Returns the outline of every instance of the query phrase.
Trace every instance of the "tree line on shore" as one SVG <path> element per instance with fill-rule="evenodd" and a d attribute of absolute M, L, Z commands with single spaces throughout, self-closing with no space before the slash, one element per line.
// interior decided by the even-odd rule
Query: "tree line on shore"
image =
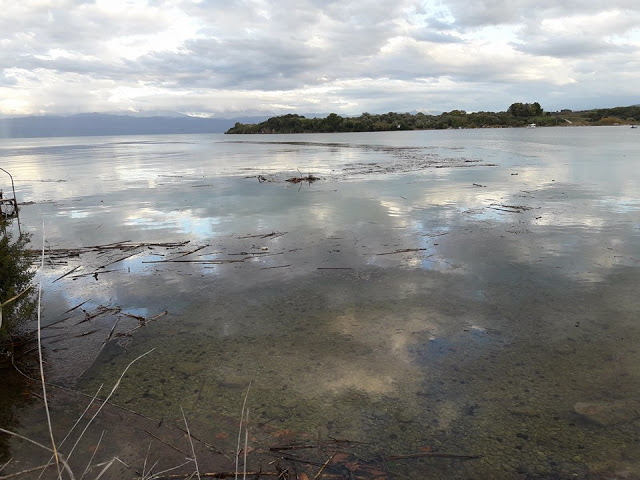
<path fill-rule="evenodd" d="M 225 133 L 230 134 L 311 133 L 360 132 L 437 129 L 523 127 L 533 123 L 539 126 L 596 125 L 632 124 L 640 122 L 640 105 L 581 111 L 562 110 L 558 112 L 544 112 L 539 103 L 519 103 L 513 103 L 505 112 L 476 112 L 468 113 L 463 110 L 454 110 L 437 115 L 426 114 L 421 112 L 413 113 L 394 113 L 376 114 L 364 113 L 357 117 L 345 117 L 332 113 L 325 118 L 309 118 L 296 114 L 288 114 L 274 117 L 257 124 L 249 124 L 237 123 Z"/>

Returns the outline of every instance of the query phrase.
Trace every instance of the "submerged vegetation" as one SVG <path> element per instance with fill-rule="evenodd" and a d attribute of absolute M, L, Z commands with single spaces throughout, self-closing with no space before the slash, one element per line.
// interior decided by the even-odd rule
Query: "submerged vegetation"
<path fill-rule="evenodd" d="M 476 112 L 468 113 L 463 110 L 454 110 L 437 115 L 431 115 L 420 112 L 416 113 L 394 113 L 376 114 L 364 113 L 357 117 L 345 117 L 332 113 L 325 118 L 308 118 L 295 114 L 273 117 L 259 124 L 247 124 L 237 123 L 225 133 L 231 134 L 308 133 L 360 132 L 463 128 L 484 128 L 523 127 L 533 123 L 539 126 L 598 125 L 630 124 L 640 122 L 640 106 L 619 107 L 575 112 L 568 110 L 557 112 L 544 112 L 539 103 L 514 103 L 504 112 Z"/>
<path fill-rule="evenodd" d="M 30 290 L 31 281 L 35 273 L 31 264 L 31 258 L 26 247 L 29 241 L 29 235 L 21 234 L 15 240 L 6 222 L 0 219 L 0 353 L 5 352 L 10 349 L 11 339 L 17 332 L 19 326 L 33 317 L 35 310 L 35 302 Z"/>

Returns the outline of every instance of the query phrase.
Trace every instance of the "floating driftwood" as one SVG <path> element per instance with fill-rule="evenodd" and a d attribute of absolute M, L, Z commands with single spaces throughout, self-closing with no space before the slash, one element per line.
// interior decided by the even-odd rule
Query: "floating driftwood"
<path fill-rule="evenodd" d="M 131 334 L 140 328 L 144 327 L 149 323 L 154 321 L 168 314 L 168 310 L 166 310 L 152 317 L 148 318 L 125 313 L 124 315 L 129 317 L 138 319 L 139 323 L 136 327 L 130 329 L 125 332 L 116 334 L 116 336 L 131 336 Z"/>
<path fill-rule="evenodd" d="M 404 253 L 408 253 L 412 252 L 423 251 L 427 249 L 425 248 L 408 248 L 406 249 L 402 249 L 390 252 L 380 253 L 375 254 L 379 256 L 384 255 L 388 255 Z"/>
<path fill-rule="evenodd" d="M 120 271 L 122 270 L 102 270 L 98 271 L 94 271 L 82 274 L 75 275 L 71 277 L 74 280 L 84 277 L 89 276 L 93 276 L 97 281 L 98 279 L 98 275 L 100 274 L 116 272 Z"/>
<path fill-rule="evenodd" d="M 236 237 L 239 239 L 256 238 L 266 239 L 264 238 L 276 238 L 284 235 L 288 233 L 289 232 L 279 232 L 275 231 L 268 234 L 264 234 L 248 235 L 240 237 Z"/>
<path fill-rule="evenodd" d="M 147 264 L 170 263 L 185 263 L 208 264 L 212 264 L 216 265 L 218 264 L 237 263 L 241 263 L 252 257 L 246 257 L 242 259 L 226 259 L 204 260 L 179 260 L 181 259 L 174 260 L 166 259 L 168 260 L 146 261 L 141 262 Z"/>
<path fill-rule="evenodd" d="M 286 181 L 291 183 L 310 182 L 308 183 L 314 182 L 321 179 L 318 177 L 316 177 L 312 175 L 309 175 L 305 177 L 292 177 L 286 180 Z"/>
<path fill-rule="evenodd" d="M 52 283 L 54 283 L 63 278 L 78 270 L 78 269 L 82 267 L 79 265 L 68 271 L 62 275 L 56 278 Z"/>
<path fill-rule="evenodd" d="M 201 478 L 216 478 L 220 479 L 225 478 L 232 478 L 245 477 L 260 478 L 266 476 L 270 476 L 281 477 L 282 472 L 276 471 L 271 472 L 267 471 L 258 470 L 256 471 L 244 471 L 234 472 L 230 471 L 226 472 L 199 472 L 198 476 Z M 155 475 L 152 477 L 156 480 L 175 480 L 182 479 L 187 480 L 194 477 L 194 472 L 189 472 L 191 473 L 164 475 Z"/>
<path fill-rule="evenodd" d="M 434 452 L 422 452 L 418 453 L 403 455 L 394 455 L 383 458 L 387 461 L 394 461 L 407 459 L 430 458 L 440 458 L 463 459 L 478 459 L 483 457 L 480 455 L 473 455 L 457 454 Z"/>
<path fill-rule="evenodd" d="M 287 182 L 294 183 L 306 182 L 311 183 L 321 179 L 311 174 L 307 175 L 306 177 L 302 176 L 302 175 L 299 169 L 298 171 L 301 175 L 298 177 L 292 177 L 286 180 Z"/>
<path fill-rule="evenodd" d="M 521 205 L 510 205 L 494 204 L 488 207 L 495 210 L 504 211 L 510 213 L 522 213 L 532 209 L 532 207 L 525 206 Z"/>
<path fill-rule="evenodd" d="M 82 311 L 85 315 L 84 319 L 76 323 L 76 325 L 89 321 L 99 316 L 106 314 L 117 314 L 121 312 L 121 307 L 110 307 L 99 305 L 94 311 L 90 313 L 84 310 Z"/>
<path fill-rule="evenodd" d="M 83 254 L 93 252 L 101 253 L 115 250 L 126 251 L 138 248 L 146 248 L 151 249 L 156 247 L 169 249 L 182 247 L 191 241 L 177 242 L 154 243 L 123 241 L 124 242 L 116 242 L 108 244 L 74 248 L 66 248 L 50 249 L 46 250 L 47 257 L 51 259 L 62 259 L 74 257 L 78 257 Z M 37 256 L 41 255 L 41 250 L 32 249 L 27 252 L 33 256 Z M 102 268 L 113 263 L 126 259 L 127 257 L 123 257 L 99 268 Z"/>

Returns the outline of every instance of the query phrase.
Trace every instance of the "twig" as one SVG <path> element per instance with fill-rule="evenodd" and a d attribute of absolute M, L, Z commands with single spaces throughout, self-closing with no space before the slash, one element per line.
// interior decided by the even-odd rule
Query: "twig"
<path fill-rule="evenodd" d="M 220 449 L 215 446 L 208 443 L 204 441 L 197 437 L 196 437 L 192 432 L 191 437 L 198 442 L 208 449 L 216 453 L 224 456 L 230 460 L 232 459 L 227 455 Z M 180 427 L 176 425 L 171 425 L 175 428 L 176 428 L 184 433 L 188 433 L 186 431 Z"/>
<path fill-rule="evenodd" d="M 156 320 L 161 317 L 168 314 L 168 313 L 167 309 L 159 314 L 156 315 L 147 320 L 143 317 L 139 317 L 133 316 L 135 318 L 142 318 L 142 320 L 140 320 L 140 324 L 135 327 L 128 330 L 122 334 L 118 333 L 116 336 L 130 335 L 138 329 L 139 329 L 145 326 L 149 323 Z M 132 315 L 127 315 L 130 316 Z"/>
<path fill-rule="evenodd" d="M 72 273 L 79 269 L 81 266 L 79 265 L 68 271 L 54 280 L 53 281 L 52 283 L 54 283 Z"/>
<path fill-rule="evenodd" d="M 115 307 L 108 307 L 101 305 L 90 314 L 85 311 L 85 318 L 74 325 L 78 325 L 91 320 L 101 315 L 112 313 L 116 313 L 116 314 L 121 312 L 121 307 L 117 306 Z"/>
<path fill-rule="evenodd" d="M 245 259 L 236 260 L 228 259 L 230 260 L 221 259 L 219 260 L 166 260 L 148 261 L 144 261 L 140 263 L 147 264 L 170 263 L 188 263 L 209 264 L 218 264 L 235 263 L 239 263 L 244 262 Z"/>
<path fill-rule="evenodd" d="M 94 329 L 77 334 L 70 337 L 66 337 L 66 333 L 64 333 L 57 335 L 52 335 L 45 338 L 48 339 L 54 338 L 56 337 L 65 336 L 64 338 L 57 338 L 56 340 L 52 340 L 47 344 L 52 344 L 64 341 L 68 339 L 69 338 L 78 338 L 86 336 L 91 335 L 98 332 L 99 331 L 98 329 Z"/>
<path fill-rule="evenodd" d="M 195 249 L 177 256 L 167 260 L 168 261 L 172 261 L 177 259 L 183 257 L 190 255 L 203 249 L 211 245 L 207 244 L 199 247 Z"/>
<path fill-rule="evenodd" d="M 319 470 L 314 477 L 314 480 L 315 480 L 319 479 L 322 475 L 323 472 L 329 463 L 332 461 L 336 454 L 335 450 L 328 459 L 327 457 L 327 459 Z"/>
<path fill-rule="evenodd" d="M 431 238 L 447 235 L 451 232 L 441 232 L 443 233 L 431 234 L 426 234 L 422 236 L 426 236 Z"/>
<path fill-rule="evenodd" d="M 447 453 L 427 452 L 423 452 L 419 453 L 404 455 L 394 455 L 384 458 L 385 461 L 392 461 L 406 459 L 423 458 L 427 457 L 440 458 L 447 458 L 470 459 L 477 459 L 483 457 L 480 455 L 473 455 L 451 454 Z"/>
<path fill-rule="evenodd" d="M 144 432 L 146 433 L 158 441 L 178 452 L 188 458 L 188 454 L 160 438 L 154 434 L 145 429 Z"/>
<path fill-rule="evenodd" d="M 190 444 L 194 462 L 196 470 L 198 480 L 200 480 L 200 476 L 197 459 L 193 443 L 189 430 L 189 428 L 186 417 L 183 410 L 182 406 L 180 404 L 180 407 L 185 425 L 187 432 L 188 437 Z"/>
<path fill-rule="evenodd" d="M 2 325 L 2 308 L 5 306 L 18 299 L 24 294 L 28 292 L 32 287 L 34 285 L 29 285 L 28 287 L 23 290 L 23 291 L 11 298 L 0 304 L 0 328 Z"/>
<path fill-rule="evenodd" d="M 147 320 L 147 322 L 155 321 L 157 319 L 168 314 L 168 311 L 166 310 L 154 316 Z"/>
<path fill-rule="evenodd" d="M 412 252 L 423 251 L 427 249 L 425 248 L 408 248 L 406 249 L 402 249 L 391 252 L 389 252 L 375 254 L 379 256 L 384 255 L 388 255 L 402 253 L 407 253 Z"/>
<path fill-rule="evenodd" d="M 102 350 L 112 337 L 115 330 L 119 322 L 120 318 L 121 317 L 116 317 L 116 319 L 108 335 L 103 342 L 103 343 L 99 351 L 98 352 L 98 356 Z"/>
<path fill-rule="evenodd" d="M 88 276 L 94 276 L 97 280 L 97 276 L 106 273 L 119 272 L 123 270 L 121 270 L 115 269 L 117 270 L 108 270 L 98 271 L 98 270 L 91 272 L 75 275 L 69 278 L 75 279 Z"/>
<path fill-rule="evenodd" d="M 139 254 L 141 252 L 137 252 L 130 254 L 120 258 L 112 261 L 104 265 L 99 266 L 96 270 L 98 270 L 102 269 L 119 262 Z"/>
<path fill-rule="evenodd" d="M 3 470 L 12 462 L 13 458 L 11 457 L 9 460 L 4 463 L 0 468 L 0 473 Z"/>
<path fill-rule="evenodd" d="M 56 325 L 73 317 L 70 316 L 68 317 L 64 317 L 56 321 L 46 325 L 42 326 L 41 329 L 45 329 Z M 37 332 L 37 329 L 32 330 L 34 331 L 29 332 L 29 334 L 33 334 Z"/>
<path fill-rule="evenodd" d="M 523 213 L 523 210 L 519 210 L 509 209 L 514 207 L 502 208 L 501 208 L 490 206 L 488 208 L 500 211 L 502 211 L 510 213 Z"/>
<path fill-rule="evenodd" d="M 67 313 L 69 313 L 75 310 L 85 304 L 89 300 L 86 300 L 78 304 L 64 312 L 61 314 L 63 315 Z"/>
<path fill-rule="evenodd" d="M 203 478 L 231 478 L 237 475 L 242 472 L 203 472 L 199 475 Z M 263 471 L 257 470 L 259 471 L 247 471 L 246 474 L 248 476 L 254 476 L 258 477 L 267 476 L 279 476 L 282 474 L 279 472 L 275 472 Z M 160 477 L 154 477 L 154 480 L 164 480 L 183 479 L 187 479 L 191 474 L 173 474 Z"/>
<path fill-rule="evenodd" d="M 285 446 L 280 446 L 270 447 L 269 450 L 278 452 L 279 451 L 289 450 L 308 449 L 319 448 L 315 445 L 283 445 Z"/>
<path fill-rule="evenodd" d="M 322 463 L 289 455 L 284 455 L 280 453 L 276 452 L 271 452 L 272 455 L 284 460 L 301 463 L 307 465 L 309 465 L 321 467 Z"/>

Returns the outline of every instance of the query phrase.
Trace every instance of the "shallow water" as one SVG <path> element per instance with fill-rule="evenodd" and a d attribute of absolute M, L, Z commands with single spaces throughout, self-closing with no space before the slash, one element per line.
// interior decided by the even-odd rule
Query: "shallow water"
<path fill-rule="evenodd" d="M 41 245 L 43 226 L 48 250 L 130 241 L 150 243 L 191 242 L 181 247 L 156 246 L 81 255 L 44 270 L 43 320 L 46 325 L 63 319 L 63 312 L 81 303 L 89 314 L 100 306 L 121 309 L 84 322 L 80 308 L 48 331 L 69 336 L 95 331 L 83 338 L 50 337 L 47 344 L 50 378 L 93 394 L 100 384 L 113 385 L 131 359 L 155 347 L 154 351 L 131 368 L 113 398 L 115 402 L 150 418 L 179 423 L 182 405 L 194 427 L 215 437 L 220 416 L 238 418 L 248 384 L 252 422 L 303 437 L 348 439 L 372 444 L 366 454 L 409 454 L 426 451 L 483 456 L 473 460 L 411 459 L 388 464 L 388 475 L 416 478 L 580 478 L 619 475 L 640 479 L 640 411 L 635 411 L 640 382 L 639 324 L 640 203 L 637 134 L 628 128 L 600 127 L 283 136 L 224 136 L 110 137 L 8 140 L 0 144 L 3 166 L 14 174 L 20 202 L 36 202 L 21 209 L 21 225 Z M 580 402 L 624 406 L 624 412 L 602 425 L 581 413 Z M 168 314 L 129 335 L 102 344 L 118 316 L 117 333 L 136 326 L 138 321 L 121 313 L 152 317 L 166 310 Z M 16 422 L 32 435 L 45 435 L 32 408 L 23 408 Z M 310 173 L 323 178 L 317 182 L 292 184 L 284 180 Z M 97 276 L 76 276 L 108 264 Z M 115 452 L 126 440 L 116 435 L 111 445 Z M 12 443 L 12 456 L 20 457 L 21 444 Z"/>

